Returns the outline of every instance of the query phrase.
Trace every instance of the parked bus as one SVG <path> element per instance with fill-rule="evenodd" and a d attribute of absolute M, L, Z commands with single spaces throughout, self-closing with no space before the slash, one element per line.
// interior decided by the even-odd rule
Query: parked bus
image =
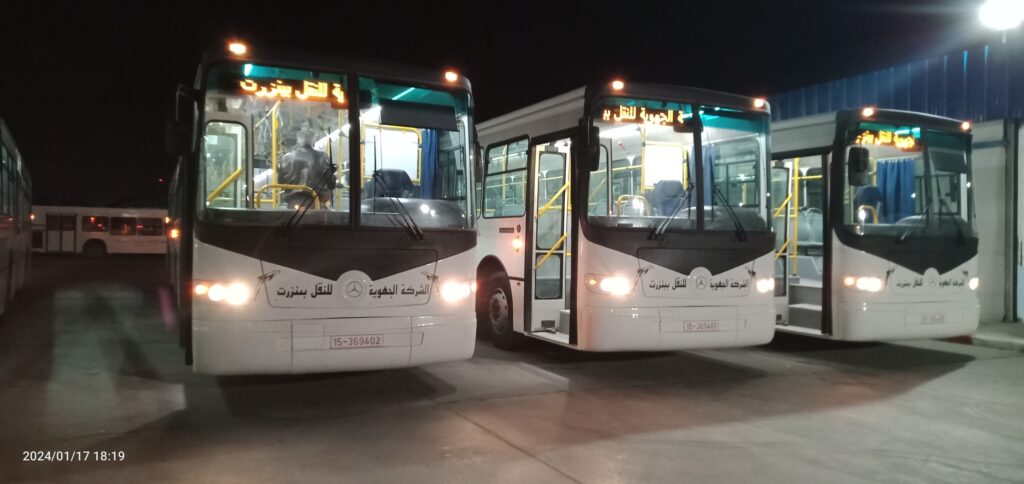
<path fill-rule="evenodd" d="M 784 283 L 777 305 L 780 331 L 844 340 L 859 341 L 946 337 L 972 333 L 979 323 L 977 240 L 971 179 L 971 134 L 970 123 L 918 113 L 867 108 L 778 122 L 773 125 L 773 215 L 779 237 L 776 248 L 777 274 Z"/>
<path fill-rule="evenodd" d="M 683 87 L 615 81 L 606 85 L 590 85 L 482 123 L 477 127 L 484 150 L 479 229 L 481 258 L 477 267 L 479 323 L 499 348 L 515 348 L 526 336 L 585 351 L 626 351 L 745 346 L 770 342 L 774 333 L 772 236 L 766 205 L 769 107 L 764 100 Z"/>
<path fill-rule="evenodd" d="M 7 125 L 0 118 L 0 315 L 5 312 L 9 303 L 17 291 L 25 285 L 31 271 L 32 217 L 32 200 L 31 177 Z"/>
<path fill-rule="evenodd" d="M 166 210 L 157 208 L 122 208 L 55 206 L 35 206 L 33 210 L 33 251 L 40 253 L 81 253 L 93 258 L 103 257 L 108 254 L 165 254 L 167 245 L 167 236 L 165 228 Z"/>
<path fill-rule="evenodd" d="M 179 163 L 174 177 L 170 202 L 172 243 L 169 252 L 187 362 L 204 374 L 301 373 L 395 368 L 469 358 L 474 351 L 476 326 L 472 301 L 476 235 L 472 204 L 472 100 L 470 83 L 454 71 L 437 71 L 375 62 L 355 61 L 248 49 L 241 44 L 231 44 L 234 53 L 207 54 L 199 68 L 194 89 L 180 88 L 174 128 Z"/>

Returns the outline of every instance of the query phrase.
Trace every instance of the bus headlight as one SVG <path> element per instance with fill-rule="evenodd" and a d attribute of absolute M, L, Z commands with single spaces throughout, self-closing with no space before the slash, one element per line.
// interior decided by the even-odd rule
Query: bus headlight
<path fill-rule="evenodd" d="M 619 297 L 629 295 L 632 291 L 632 283 L 628 278 L 621 276 L 607 276 L 595 274 L 587 274 L 586 279 L 586 284 L 588 289 L 595 290 L 599 292 Z"/>
<path fill-rule="evenodd" d="M 979 278 L 976 276 L 969 279 L 968 284 L 969 289 L 973 290 L 977 290 L 979 286 L 980 282 Z"/>
<path fill-rule="evenodd" d="M 472 292 L 473 288 L 471 283 L 456 281 L 448 281 L 443 283 L 440 289 L 440 295 L 445 302 L 452 304 L 459 302 L 469 297 Z"/>
<path fill-rule="evenodd" d="M 847 276 L 843 278 L 844 286 L 867 292 L 877 292 L 881 291 L 884 285 L 883 281 L 879 277 L 867 276 L 856 277 L 852 276 Z"/>
<path fill-rule="evenodd" d="M 769 278 L 756 279 L 755 286 L 757 292 L 764 294 L 774 291 L 775 285 L 775 281 L 774 277 Z"/>
<path fill-rule="evenodd" d="M 225 283 L 210 281 L 195 281 L 194 286 L 194 294 L 201 298 L 205 298 L 212 302 L 219 303 L 225 303 L 237 306 L 247 304 L 251 299 L 250 290 L 246 285 L 239 282 Z"/>

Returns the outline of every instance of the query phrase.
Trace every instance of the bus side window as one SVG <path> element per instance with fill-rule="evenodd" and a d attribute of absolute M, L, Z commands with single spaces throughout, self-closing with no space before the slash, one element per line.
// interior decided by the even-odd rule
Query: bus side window
<path fill-rule="evenodd" d="M 525 189 L 528 143 L 527 139 L 504 145 L 493 146 L 488 150 L 486 156 L 486 175 L 484 179 L 482 190 L 483 198 L 483 214 L 485 218 L 504 217 L 516 217 L 525 215 Z"/>
<path fill-rule="evenodd" d="M 104 216 L 82 216 L 81 225 L 83 232 L 106 232 L 109 226 L 108 217 Z"/>
<path fill-rule="evenodd" d="M 159 218 L 139 218 L 138 227 L 138 234 L 141 236 L 160 236 L 164 235 L 164 229 L 163 220 Z"/>
<path fill-rule="evenodd" d="M 112 235 L 119 235 L 132 236 L 136 234 L 136 219 L 133 217 L 111 217 L 110 228 Z"/>

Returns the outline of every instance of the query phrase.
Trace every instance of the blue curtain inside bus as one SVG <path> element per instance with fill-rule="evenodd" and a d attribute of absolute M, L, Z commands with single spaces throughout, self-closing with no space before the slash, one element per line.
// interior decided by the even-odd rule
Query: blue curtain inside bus
<path fill-rule="evenodd" d="M 438 136 L 436 130 L 430 129 L 422 129 L 421 162 L 420 185 L 420 197 L 426 199 L 432 199 L 434 188 L 437 168 L 438 156 Z"/>
<path fill-rule="evenodd" d="M 718 150 L 717 145 L 706 144 L 702 146 L 703 150 L 703 167 L 702 165 L 703 175 L 702 180 L 704 192 L 703 202 L 705 206 L 713 206 L 715 198 L 713 192 L 714 160 L 718 155 Z"/>
<path fill-rule="evenodd" d="M 915 181 L 915 160 L 911 158 L 877 160 L 877 184 L 883 195 L 880 218 L 886 223 L 894 223 L 915 213 L 914 201 Z"/>

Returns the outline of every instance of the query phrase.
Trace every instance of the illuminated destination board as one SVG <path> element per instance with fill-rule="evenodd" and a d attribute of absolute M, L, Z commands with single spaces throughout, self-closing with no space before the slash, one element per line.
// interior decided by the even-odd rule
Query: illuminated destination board
<path fill-rule="evenodd" d="M 667 126 L 678 125 L 684 125 L 684 110 L 660 109 L 656 109 L 644 107 L 617 105 L 619 106 L 609 106 L 602 108 L 601 120 L 605 122 L 626 123 L 632 123 Z"/>
<path fill-rule="evenodd" d="M 342 83 L 329 83 L 325 81 L 288 81 L 278 80 L 263 84 L 258 81 L 250 79 L 244 79 L 239 82 L 240 89 L 243 93 L 269 99 L 294 99 L 306 101 L 329 101 L 333 104 L 339 106 L 346 106 L 346 96 Z"/>
<path fill-rule="evenodd" d="M 913 135 L 904 135 L 897 132 L 885 130 L 862 130 L 857 136 L 855 140 L 855 144 L 868 145 L 890 145 L 904 151 L 918 151 L 919 149 L 917 141 Z"/>

